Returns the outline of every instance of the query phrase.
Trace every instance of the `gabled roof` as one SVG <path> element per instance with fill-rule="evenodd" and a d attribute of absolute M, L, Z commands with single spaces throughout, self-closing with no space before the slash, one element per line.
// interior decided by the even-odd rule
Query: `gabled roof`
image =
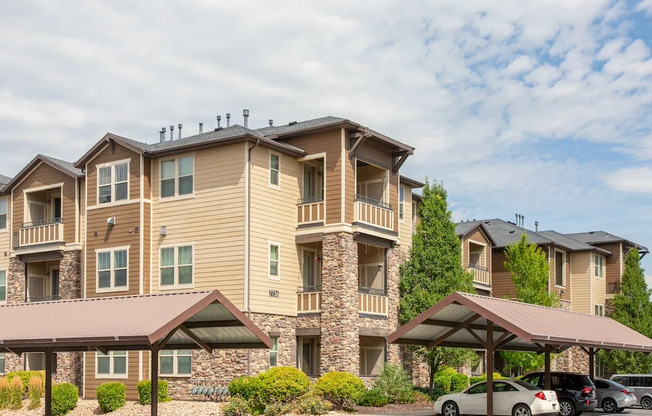
<path fill-rule="evenodd" d="M 464 224 L 468 227 L 474 226 L 474 224 L 482 224 L 488 235 L 494 240 L 495 244 L 494 248 L 502 248 L 519 241 L 523 234 L 527 235 L 530 243 L 541 244 L 551 244 L 552 240 L 536 232 L 518 226 L 512 223 L 499 219 L 488 219 L 490 220 L 471 221 L 467 221 L 459 224 Z"/>
<path fill-rule="evenodd" d="M 650 251 L 645 247 L 643 246 L 604 231 L 588 231 L 590 232 L 571 233 L 565 234 L 574 239 L 590 245 L 597 244 L 620 243 L 625 243 L 635 247 L 642 253 L 647 253 Z"/>
<path fill-rule="evenodd" d="M 652 352 L 652 339 L 645 336 L 610 318 L 522 303 L 498 298 L 455 292 L 442 300 L 409 322 L 387 337 L 387 343 L 422 345 L 430 347 L 434 345 L 480 349 L 484 348 L 479 339 L 487 340 L 487 321 L 494 323 L 493 340 L 499 344 L 495 349 L 541 352 L 543 344 L 551 346 L 558 352 L 573 346 L 578 346 L 646 352 Z"/>
<path fill-rule="evenodd" d="M 0 195 L 4 194 L 4 191 L 6 187 L 6 184 L 11 181 L 11 178 L 0 174 Z"/>
<path fill-rule="evenodd" d="M 12 188 L 19 183 L 35 168 L 41 163 L 44 163 L 61 172 L 75 179 L 84 177 L 83 171 L 74 167 L 72 163 L 48 156 L 40 154 L 38 154 L 13 178 L 7 183 L 3 189 L 3 192 Z"/>
<path fill-rule="evenodd" d="M 482 233 L 486 236 L 492 246 L 494 246 L 495 242 L 482 223 L 477 221 L 472 221 L 468 222 L 462 222 L 456 224 L 456 232 L 459 237 L 463 238 L 471 233 L 476 229 L 480 229 Z"/>
<path fill-rule="evenodd" d="M 421 182 L 404 176 L 400 176 L 400 180 L 401 184 L 403 184 L 409 186 L 414 189 L 415 188 L 422 188 L 425 184 Z"/>
<path fill-rule="evenodd" d="M 610 256 L 612 253 L 608 251 L 582 242 L 563 234 L 557 232 L 552 230 L 545 231 L 541 231 L 538 233 L 550 239 L 557 245 L 568 249 L 571 251 L 594 251 L 607 256 Z"/>

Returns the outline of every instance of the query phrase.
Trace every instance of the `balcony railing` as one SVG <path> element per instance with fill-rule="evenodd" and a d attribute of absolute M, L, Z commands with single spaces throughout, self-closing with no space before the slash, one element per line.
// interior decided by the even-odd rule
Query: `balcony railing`
<path fill-rule="evenodd" d="M 390 230 L 394 230 L 394 214 L 391 205 L 362 195 L 356 194 L 355 196 L 354 209 L 354 220 L 359 222 Z"/>
<path fill-rule="evenodd" d="M 298 288 L 297 295 L 297 313 L 305 313 L 320 312 L 322 308 L 321 286 L 302 286 Z"/>
<path fill-rule="evenodd" d="M 55 218 L 53 219 L 43 220 L 35 222 L 23 223 L 21 228 L 19 229 L 18 244 L 21 247 L 33 245 L 50 243 L 55 242 L 63 242 L 63 223 L 61 218 Z"/>
<path fill-rule="evenodd" d="M 369 314 L 383 315 L 388 316 L 388 298 L 385 290 L 376 289 L 365 287 L 358 287 L 359 299 L 359 312 Z"/>
<path fill-rule="evenodd" d="M 615 294 L 620 293 L 620 286 L 621 286 L 620 282 L 607 282 L 606 289 L 606 294 Z"/>
<path fill-rule="evenodd" d="M 60 299 L 59 295 L 52 295 L 50 296 L 32 297 L 28 297 L 27 302 L 40 302 L 51 301 L 55 301 Z"/>
<path fill-rule="evenodd" d="M 324 202 L 322 196 L 317 196 L 313 197 L 309 197 L 300 199 L 297 205 L 297 218 L 298 224 L 306 224 L 324 221 Z"/>
<path fill-rule="evenodd" d="M 474 282 L 481 283 L 487 285 L 491 285 L 489 271 L 484 267 L 472 265 L 469 265 L 468 270 L 472 272 L 474 276 Z"/>

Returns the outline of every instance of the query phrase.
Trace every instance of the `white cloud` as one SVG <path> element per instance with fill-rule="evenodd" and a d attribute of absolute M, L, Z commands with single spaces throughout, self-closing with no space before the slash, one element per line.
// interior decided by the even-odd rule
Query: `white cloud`
<path fill-rule="evenodd" d="M 644 167 L 642 168 L 625 168 L 612 173 L 606 174 L 604 177 L 604 181 L 615 190 L 623 192 L 643 193 L 652 194 L 652 168 Z"/>

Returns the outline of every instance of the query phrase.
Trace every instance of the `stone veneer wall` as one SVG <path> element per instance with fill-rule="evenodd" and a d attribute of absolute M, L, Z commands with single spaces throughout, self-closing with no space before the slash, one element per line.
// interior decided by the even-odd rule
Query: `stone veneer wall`
<path fill-rule="evenodd" d="M 9 266 L 7 280 L 7 303 L 10 304 L 21 303 L 25 302 L 25 263 L 16 257 L 12 257 L 9 262 Z"/>

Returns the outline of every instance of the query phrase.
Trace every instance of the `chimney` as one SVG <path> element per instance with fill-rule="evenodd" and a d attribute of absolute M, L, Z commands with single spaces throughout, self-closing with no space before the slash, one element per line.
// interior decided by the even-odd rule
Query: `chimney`
<path fill-rule="evenodd" d="M 203 133 L 203 124 L 201 121 L 199 124 L 199 132 L 200 134 Z"/>
<path fill-rule="evenodd" d="M 538 230 L 539 222 L 537 221 L 535 221 L 535 231 L 538 232 Z"/>
<path fill-rule="evenodd" d="M 163 127 L 162 128 L 159 133 L 160 133 L 160 143 L 166 142 L 165 141 L 165 135 L 166 129 L 167 128 Z"/>
<path fill-rule="evenodd" d="M 269 119 L 268 123 L 269 121 L 269 126 L 272 127 L 273 125 L 273 119 Z"/>
<path fill-rule="evenodd" d="M 180 122 L 178 125 L 178 139 L 180 140 L 182 137 L 182 133 L 181 135 L 183 125 Z"/>
<path fill-rule="evenodd" d="M 217 115 L 216 120 L 217 118 L 217 130 L 221 129 L 220 122 L 221 124 L 221 115 Z"/>
<path fill-rule="evenodd" d="M 248 109 L 244 109 L 243 111 L 244 125 L 245 128 L 248 128 L 248 123 L 249 111 Z"/>
<path fill-rule="evenodd" d="M 170 141 L 174 140 L 173 139 L 173 137 L 174 125 L 170 125 Z"/>
<path fill-rule="evenodd" d="M 226 118 L 227 126 L 225 127 L 229 127 L 230 125 L 230 119 L 231 115 L 230 113 L 226 113 Z"/>

